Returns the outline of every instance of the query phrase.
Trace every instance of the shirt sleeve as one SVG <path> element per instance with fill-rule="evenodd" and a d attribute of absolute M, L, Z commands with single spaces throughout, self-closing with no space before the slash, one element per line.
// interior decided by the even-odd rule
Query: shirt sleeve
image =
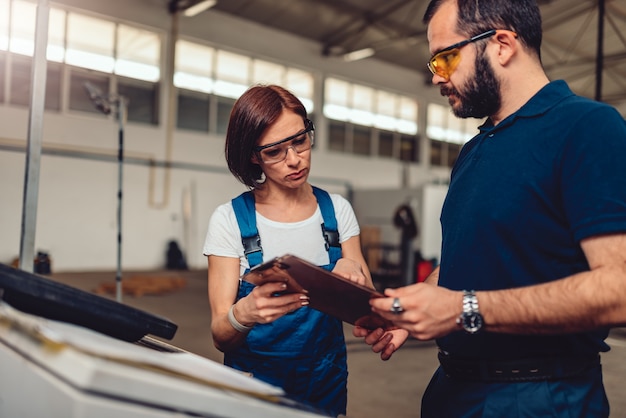
<path fill-rule="evenodd" d="M 228 202 L 219 206 L 213 213 L 210 220 L 202 253 L 206 256 L 212 255 L 237 258 L 243 257 L 243 248 L 240 230 L 233 210 L 232 203 Z"/>
<path fill-rule="evenodd" d="M 338 230 L 340 238 L 340 242 L 342 243 L 355 236 L 360 235 L 360 228 L 353 209 L 350 203 L 342 196 L 338 194 L 331 194 L 331 198 L 333 203 L 338 225 Z"/>
<path fill-rule="evenodd" d="M 596 106 L 593 111 L 573 123 L 572 129 L 575 139 L 569 142 L 563 153 L 561 181 L 566 215 L 573 228 L 574 235 L 577 240 L 601 234 L 621 232 L 626 232 L 626 163 L 626 122 L 616 111 L 605 106 Z"/>

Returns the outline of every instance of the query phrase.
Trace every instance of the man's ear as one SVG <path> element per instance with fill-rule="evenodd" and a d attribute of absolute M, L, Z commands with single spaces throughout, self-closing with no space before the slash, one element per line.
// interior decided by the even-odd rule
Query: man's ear
<path fill-rule="evenodd" d="M 498 30 L 496 33 L 495 38 L 498 43 L 498 61 L 502 66 L 506 66 L 517 53 L 520 46 L 517 36 L 514 32 L 506 30 Z"/>

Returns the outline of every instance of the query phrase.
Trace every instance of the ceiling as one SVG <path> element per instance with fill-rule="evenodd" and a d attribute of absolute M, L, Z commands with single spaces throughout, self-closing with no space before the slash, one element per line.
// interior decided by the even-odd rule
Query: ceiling
<path fill-rule="evenodd" d="M 339 56 L 366 48 L 373 48 L 373 55 L 362 60 L 377 59 L 401 66 L 424 74 L 425 80 L 431 80 L 425 64 L 430 56 L 422 19 L 428 0 L 219 0 L 213 9 L 318 42 L 320 46 L 319 53 L 323 56 Z M 544 32 L 542 55 L 544 66 L 550 79 L 565 79 L 576 93 L 592 98 L 598 98 L 619 108 L 622 114 L 626 116 L 626 0 L 538 0 L 542 13 Z M 603 42 L 601 82 L 597 82 L 598 26 L 603 27 Z M 604 2 L 604 18 L 600 19 L 600 1 Z"/>

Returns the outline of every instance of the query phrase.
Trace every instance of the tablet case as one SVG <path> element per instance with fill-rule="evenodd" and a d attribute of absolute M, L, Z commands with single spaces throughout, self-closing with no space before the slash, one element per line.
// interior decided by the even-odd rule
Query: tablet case
<path fill-rule="evenodd" d="M 370 329 L 382 328 L 386 329 L 395 327 L 390 322 L 371 311 L 369 303 L 370 298 L 385 297 L 382 293 L 375 290 L 348 280 L 291 254 L 286 254 L 259 265 L 241 278 L 246 281 L 256 285 L 260 285 L 269 282 L 285 282 L 288 286 L 284 292 L 295 293 L 306 293 L 309 297 L 309 307 L 331 315 L 348 323 Z"/>

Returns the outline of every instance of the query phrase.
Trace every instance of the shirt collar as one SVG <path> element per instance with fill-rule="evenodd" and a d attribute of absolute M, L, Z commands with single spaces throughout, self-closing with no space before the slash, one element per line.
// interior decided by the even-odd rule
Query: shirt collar
<path fill-rule="evenodd" d="M 506 126 L 513 122 L 516 118 L 528 118 L 544 114 L 559 103 L 566 98 L 574 95 L 564 80 L 557 80 L 549 83 L 541 89 L 527 102 L 518 110 L 503 120 L 498 126 Z M 489 118 L 479 128 L 480 132 L 484 132 L 493 128 L 493 124 Z"/>

